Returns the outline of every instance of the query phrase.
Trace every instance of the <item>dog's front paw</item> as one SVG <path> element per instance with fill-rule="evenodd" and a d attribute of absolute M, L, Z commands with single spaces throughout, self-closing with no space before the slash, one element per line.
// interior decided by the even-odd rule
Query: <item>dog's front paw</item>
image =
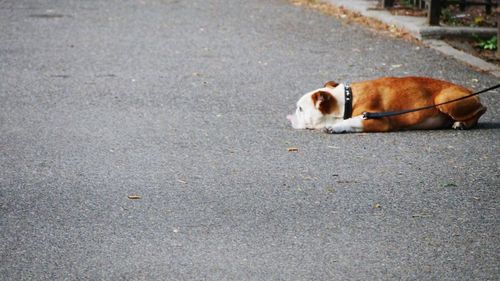
<path fill-rule="evenodd" d="M 339 126 L 327 126 L 324 128 L 324 132 L 330 134 L 346 133 L 348 131 Z"/>
<path fill-rule="evenodd" d="M 330 126 L 328 126 L 323 129 L 323 130 L 325 133 L 332 134 L 334 133 L 333 128 Z"/>

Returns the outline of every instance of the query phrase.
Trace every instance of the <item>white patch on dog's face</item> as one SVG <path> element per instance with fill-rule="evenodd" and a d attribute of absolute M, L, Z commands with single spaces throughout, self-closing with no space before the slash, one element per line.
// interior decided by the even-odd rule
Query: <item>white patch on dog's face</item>
<path fill-rule="evenodd" d="M 333 94 L 333 88 L 324 87 L 308 93 L 301 97 L 297 103 L 297 107 L 295 113 L 286 117 L 291 123 L 292 127 L 295 129 L 320 129 L 325 127 L 325 123 L 330 119 L 332 113 L 336 111 L 337 103 Z M 328 108 L 323 107 L 328 104 Z"/>
<path fill-rule="evenodd" d="M 292 115 L 288 115 L 287 117 L 291 124 L 294 129 L 315 129 L 318 123 L 322 116 L 322 114 L 316 107 L 313 103 L 311 96 L 315 91 L 308 93 L 301 97 L 297 103 L 295 113 Z"/>

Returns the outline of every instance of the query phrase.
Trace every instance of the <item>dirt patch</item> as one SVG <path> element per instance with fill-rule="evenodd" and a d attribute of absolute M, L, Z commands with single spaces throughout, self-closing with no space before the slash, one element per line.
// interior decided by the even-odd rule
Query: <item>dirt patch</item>
<path fill-rule="evenodd" d="M 500 66 L 500 58 L 496 56 L 496 50 L 487 50 L 480 48 L 480 44 L 477 40 L 473 39 L 455 39 L 451 38 L 449 39 L 444 39 L 447 43 L 456 49 L 460 50 L 482 59 L 498 66 Z"/>
<path fill-rule="evenodd" d="M 487 14 L 484 6 L 472 6 L 466 7 L 465 11 L 461 11 L 459 5 L 455 4 L 456 5 L 450 5 L 441 10 L 442 14 L 440 21 L 441 25 L 452 26 L 458 26 L 481 27 L 496 27 L 496 19 L 494 11 L 494 8 L 492 8 L 492 14 Z"/>
<path fill-rule="evenodd" d="M 482 27 L 496 27 L 496 20 L 493 6 L 491 9 L 491 13 L 488 14 L 485 6 L 481 5 L 468 6 L 462 11 L 459 4 L 450 4 L 442 8 L 441 15 L 440 24 L 446 26 L 466 26 L 473 27 L 477 26 Z M 407 0 L 395 0 L 393 7 L 385 9 L 389 11 L 392 15 L 404 16 L 427 17 L 427 11 L 424 5 L 416 7 Z M 384 10 L 380 5 L 377 5 L 377 9 Z M 484 1 L 468 1 L 471 2 L 484 3 Z"/>

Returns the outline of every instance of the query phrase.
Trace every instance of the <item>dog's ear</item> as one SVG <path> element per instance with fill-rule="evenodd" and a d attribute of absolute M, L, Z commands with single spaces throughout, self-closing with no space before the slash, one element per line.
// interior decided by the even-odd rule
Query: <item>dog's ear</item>
<path fill-rule="evenodd" d="M 321 113 L 325 114 L 329 114 L 335 111 L 337 107 L 337 102 L 335 98 L 329 93 L 324 91 L 319 91 L 315 93 L 311 96 L 313 103 L 318 110 L 320 110 Z"/>
<path fill-rule="evenodd" d="M 333 88 L 337 87 L 339 84 L 339 83 L 332 81 L 327 81 L 324 85 L 324 87 Z"/>

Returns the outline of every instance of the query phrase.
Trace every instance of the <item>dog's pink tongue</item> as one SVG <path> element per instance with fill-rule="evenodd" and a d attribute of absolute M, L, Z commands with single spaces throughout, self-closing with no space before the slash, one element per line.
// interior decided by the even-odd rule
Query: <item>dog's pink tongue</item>
<path fill-rule="evenodd" d="M 287 115 L 287 119 L 292 123 L 293 123 L 293 115 L 289 115 L 291 114 Z"/>

